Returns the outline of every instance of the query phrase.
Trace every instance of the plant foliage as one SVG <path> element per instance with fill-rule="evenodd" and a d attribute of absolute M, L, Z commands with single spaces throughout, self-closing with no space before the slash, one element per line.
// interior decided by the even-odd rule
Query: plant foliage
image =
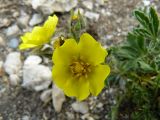
<path fill-rule="evenodd" d="M 118 98 L 116 107 L 117 111 L 121 112 L 120 110 L 121 106 L 126 107 L 128 106 L 124 106 L 126 101 L 132 104 L 132 108 L 128 108 L 133 112 L 128 113 L 128 114 L 132 120 L 158 120 L 160 117 L 160 35 L 159 18 L 154 8 L 152 7 L 148 10 L 135 10 L 134 15 L 139 23 L 132 31 L 128 33 L 127 38 L 121 45 L 114 47 L 110 48 L 110 55 L 111 59 L 110 64 L 112 72 L 107 83 L 111 84 L 116 83 L 125 82 L 125 88 L 121 91 L 125 94 L 121 96 L 117 94 Z M 117 119 L 116 114 L 112 114 L 112 120 Z M 120 85 L 119 83 L 115 85 Z M 115 112 L 115 106 L 114 109 Z"/>

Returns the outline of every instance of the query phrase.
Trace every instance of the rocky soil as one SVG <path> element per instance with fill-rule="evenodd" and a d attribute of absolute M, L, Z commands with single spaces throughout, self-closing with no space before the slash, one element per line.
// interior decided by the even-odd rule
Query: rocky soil
<path fill-rule="evenodd" d="M 61 90 L 51 83 L 51 61 L 47 58 L 34 55 L 28 55 L 28 51 L 19 51 L 17 46 L 21 43 L 20 37 L 24 32 L 29 31 L 36 25 L 41 25 L 45 21 L 48 16 L 54 13 L 60 18 L 58 27 L 64 31 L 58 34 L 63 34 L 66 36 L 67 27 L 68 20 L 70 16 L 70 10 L 72 9 L 75 11 L 80 10 L 87 20 L 87 31 L 103 44 L 106 48 L 110 46 L 118 43 L 125 39 L 127 32 L 131 30 L 136 23 L 132 15 L 132 11 L 137 8 L 151 5 L 154 4 L 160 13 L 160 2 L 153 0 L 87 0 L 83 1 L 77 0 L 0 0 L 0 120 L 111 120 L 110 115 L 111 107 L 115 102 L 114 95 L 116 91 L 116 88 L 104 89 L 102 93 L 97 97 L 90 97 L 86 100 L 82 102 L 78 102 L 73 98 L 66 97 Z M 127 116 L 123 116 L 122 120 L 128 120 Z"/>

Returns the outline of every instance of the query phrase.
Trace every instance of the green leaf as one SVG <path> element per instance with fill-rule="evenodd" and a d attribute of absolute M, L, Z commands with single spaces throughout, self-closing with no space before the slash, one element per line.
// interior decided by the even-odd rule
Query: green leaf
<path fill-rule="evenodd" d="M 134 15 L 139 22 L 146 28 L 148 28 L 149 23 L 149 19 L 148 16 L 146 16 L 144 12 L 137 10 L 135 10 L 134 13 Z"/>
<path fill-rule="evenodd" d="M 157 37 L 158 34 L 159 22 L 158 16 L 154 8 L 152 7 L 151 6 L 149 16 L 151 21 L 152 27 L 153 32 L 154 32 L 155 37 Z"/>
<path fill-rule="evenodd" d="M 151 38 L 151 34 L 145 29 L 141 28 L 135 28 L 133 31 L 134 34 L 145 37 L 150 38 Z"/>
<path fill-rule="evenodd" d="M 154 69 L 148 64 L 143 61 L 142 61 L 137 62 L 139 63 L 141 70 L 142 68 L 145 72 L 154 71 Z"/>
<path fill-rule="evenodd" d="M 134 59 L 136 56 L 133 52 L 132 50 L 123 49 L 119 49 L 116 54 L 118 57 L 125 59 Z M 132 48 L 131 47 L 131 49 L 132 49 Z"/>
<path fill-rule="evenodd" d="M 145 51 L 145 41 L 144 37 L 140 36 L 137 36 L 137 41 L 138 45 L 141 50 L 141 51 Z"/>
<path fill-rule="evenodd" d="M 138 47 L 136 39 L 138 38 L 136 38 L 137 36 L 136 35 L 132 33 L 128 33 L 127 37 L 127 41 L 131 47 L 134 47 L 132 48 Z"/>

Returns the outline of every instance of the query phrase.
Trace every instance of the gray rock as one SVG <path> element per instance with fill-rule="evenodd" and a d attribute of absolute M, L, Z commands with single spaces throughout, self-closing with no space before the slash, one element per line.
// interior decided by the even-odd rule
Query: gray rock
<path fill-rule="evenodd" d="M 22 87 L 26 88 L 27 89 L 32 89 L 36 91 L 40 91 L 48 88 L 48 87 L 51 83 L 52 76 L 51 69 L 50 71 L 49 67 L 43 65 L 37 64 L 42 60 L 37 57 L 33 57 L 33 56 L 31 57 L 26 59 L 25 63 L 24 61 L 23 72 L 23 80 Z M 35 58 L 36 62 L 34 61 L 35 62 L 30 62 L 30 63 L 26 61 L 31 61 L 31 59 L 34 60 Z"/>
<path fill-rule="evenodd" d="M 5 72 L 9 74 L 9 75 L 14 74 L 19 74 L 20 70 L 22 66 L 22 63 L 20 57 L 20 53 L 18 52 L 12 52 L 8 54 L 6 58 L 6 60 L 4 64 L 4 68 Z"/>
<path fill-rule="evenodd" d="M 5 30 L 6 36 L 10 37 L 11 36 L 17 36 L 20 32 L 20 31 L 19 27 L 15 24 Z"/>
<path fill-rule="evenodd" d="M 83 114 L 88 113 L 89 107 L 88 109 L 88 104 L 85 102 L 76 102 L 71 105 L 74 111 L 77 112 L 82 113 Z"/>
<path fill-rule="evenodd" d="M 41 57 L 40 57 L 36 55 L 30 55 L 30 57 L 29 55 L 25 61 L 24 62 L 25 67 L 26 66 L 31 65 L 37 65 L 41 63 L 42 61 Z"/>
<path fill-rule="evenodd" d="M 19 44 L 19 40 L 17 38 L 13 38 L 9 40 L 8 46 L 11 48 L 17 48 Z"/>
<path fill-rule="evenodd" d="M 41 14 L 33 14 L 33 15 L 30 21 L 29 20 L 29 25 L 32 26 L 36 25 L 42 22 L 43 20 L 43 18 Z"/>
<path fill-rule="evenodd" d="M 96 0 L 96 2 L 100 5 L 104 5 L 105 1 L 106 0 Z"/>
<path fill-rule="evenodd" d="M 86 17 L 92 20 L 98 21 L 98 20 L 100 16 L 99 14 L 94 12 L 86 11 L 84 15 Z"/>
<path fill-rule="evenodd" d="M 83 6 L 85 6 L 87 9 L 92 10 L 93 8 L 93 1 L 89 1 L 91 0 L 87 1 L 89 0 L 85 1 L 82 2 Z"/>
<path fill-rule="evenodd" d="M 65 96 L 62 90 L 55 85 L 53 85 L 52 95 L 52 99 L 53 105 L 55 109 L 56 112 L 60 112 L 63 104 L 64 103 L 66 99 L 65 100 Z"/>
<path fill-rule="evenodd" d="M 28 25 L 28 24 L 30 17 L 27 13 L 22 10 L 21 9 L 21 14 L 17 21 L 18 25 L 22 27 L 22 28 L 26 28 Z"/>
<path fill-rule="evenodd" d="M 33 9 L 42 11 L 43 14 L 48 15 L 52 14 L 54 12 L 68 12 L 77 5 L 78 1 L 79 0 L 32 0 L 31 3 L 31 4 L 33 8 Z"/>
<path fill-rule="evenodd" d="M 30 116 L 26 115 L 25 114 L 22 118 L 22 120 L 30 120 Z"/>

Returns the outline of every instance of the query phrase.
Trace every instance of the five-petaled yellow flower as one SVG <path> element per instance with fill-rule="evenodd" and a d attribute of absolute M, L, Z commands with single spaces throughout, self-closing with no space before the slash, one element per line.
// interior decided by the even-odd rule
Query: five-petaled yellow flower
<path fill-rule="evenodd" d="M 26 33 L 21 37 L 22 41 L 22 42 L 19 47 L 21 49 L 26 49 L 36 47 L 44 44 L 49 42 L 54 32 L 58 21 L 58 17 L 55 15 L 53 16 L 49 16 L 47 21 L 45 22 L 43 26 L 37 26 L 33 28 L 32 32 L 28 32 Z"/>
<path fill-rule="evenodd" d="M 77 98 L 79 100 L 83 100 L 88 97 L 91 93 L 95 96 L 97 96 L 101 91 L 104 87 L 104 81 L 109 74 L 110 73 L 110 69 L 108 65 L 104 64 L 105 58 L 107 56 L 107 52 L 92 36 L 87 33 L 85 33 L 81 35 L 79 43 L 78 43 L 73 39 L 69 39 L 64 41 L 66 42 L 61 46 L 55 49 L 54 53 L 53 54 L 53 60 L 54 64 L 53 69 L 53 80 L 56 85 L 60 88 L 63 89 L 64 93 L 68 96 L 73 96 Z"/>

